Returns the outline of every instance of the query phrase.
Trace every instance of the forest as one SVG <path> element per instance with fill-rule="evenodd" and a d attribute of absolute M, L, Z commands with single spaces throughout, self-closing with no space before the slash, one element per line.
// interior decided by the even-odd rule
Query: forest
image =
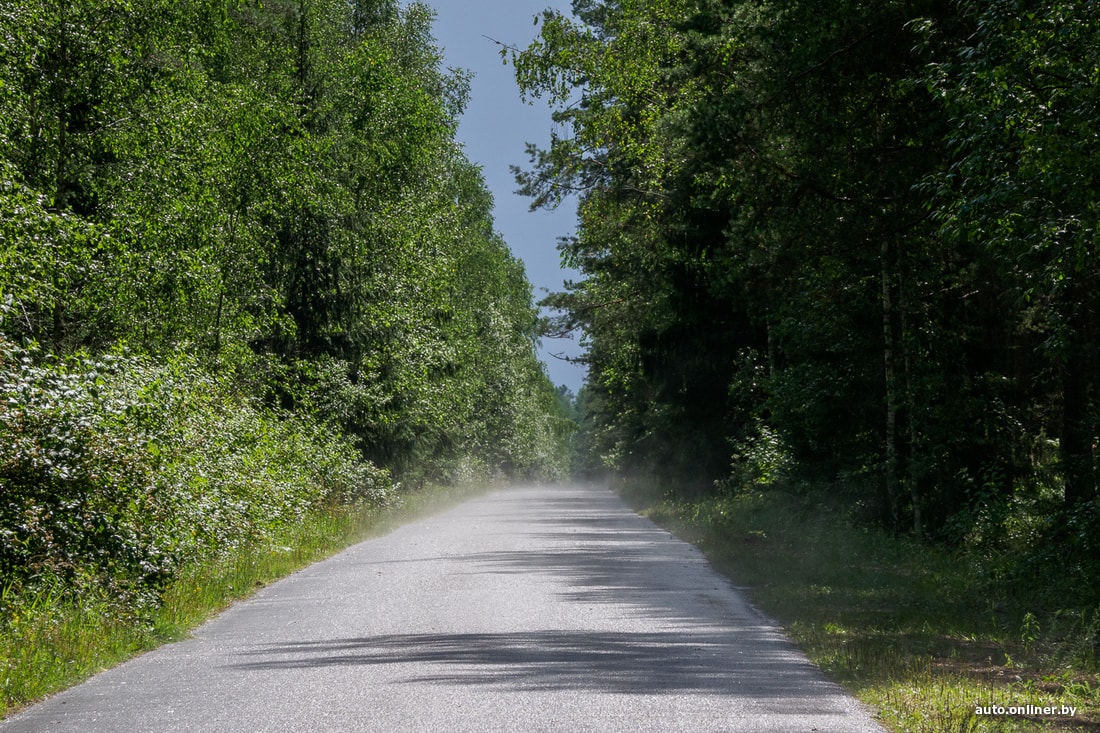
<path fill-rule="evenodd" d="M 108 598 L 114 615 L 141 615 L 158 604 L 163 589 L 189 565 L 265 541 L 313 513 L 381 506 L 424 484 L 505 478 L 540 481 L 566 475 L 571 422 L 535 353 L 539 315 L 523 268 L 493 228 L 491 194 L 453 136 L 469 88 L 465 73 L 446 69 L 431 34 L 432 12 L 426 5 L 385 0 L 23 0 L 0 2 L 0 571 L 0 616 L 14 624 L 35 598 Z"/>
<path fill-rule="evenodd" d="M 550 106 L 554 130 L 514 170 L 533 207 L 577 206 L 577 230 L 558 249 L 578 277 L 536 305 L 523 267 L 494 228 L 492 194 L 454 136 L 470 89 L 466 72 L 445 67 L 427 3 L 375 0 L 0 0 L 0 668 L 4 683 L 0 712 L 56 689 L 35 664 L 53 664 L 69 682 L 175 633 L 156 613 L 168 597 L 205 592 L 193 569 L 210 565 L 239 597 L 235 566 L 291 550 L 284 538 L 317 517 L 347 517 L 393 505 L 429 486 L 508 481 L 605 480 L 685 506 L 716 529 L 706 540 L 736 559 L 788 558 L 820 597 L 789 593 L 795 612 L 822 611 L 819 632 L 791 629 L 807 648 L 831 637 L 838 654 L 818 662 L 832 674 L 901 679 L 939 663 L 970 663 L 1096 701 L 1100 600 L 1100 4 L 1086 0 L 573 0 L 571 12 L 541 12 L 529 47 L 500 46 L 525 100 Z M 579 333 L 589 377 L 576 399 L 552 384 L 535 353 L 539 338 Z M 57 640 L 60 607 L 76 620 L 67 649 L 89 649 L 89 630 L 123 622 L 145 634 L 103 661 L 73 663 Z M 1058 681 L 1022 669 L 1051 636 L 1075 661 Z M 826 555 L 807 542 L 818 516 L 842 517 L 842 542 Z M 841 586 L 820 578 L 847 572 L 856 622 L 834 613 Z M 752 582 L 763 588 L 780 574 L 761 563 Z M 887 664 L 910 644 L 920 664 Z M 967 635 L 965 610 L 992 630 Z M 760 510 L 732 520 L 727 507 Z M 891 691 L 879 707 L 903 707 Z"/>
<path fill-rule="evenodd" d="M 886 0 L 879 1 L 575 0 L 572 15 L 546 10 L 531 46 L 506 50 L 525 98 L 550 104 L 559 127 L 547 144 L 532 146 L 516 177 L 535 208 L 578 204 L 578 231 L 559 245 L 563 260 L 582 274 L 544 302 L 555 309 L 546 333 L 582 332 L 590 378 L 580 396 L 582 471 L 654 483 L 668 496 L 686 498 L 774 486 L 841 505 L 857 526 L 879 528 L 899 536 L 1011 559 L 1003 584 L 1046 583 L 1057 567 L 1059 607 L 1096 605 L 1100 578 L 1100 259 L 1097 252 L 1100 92 L 1100 5 L 1082 0 Z"/>

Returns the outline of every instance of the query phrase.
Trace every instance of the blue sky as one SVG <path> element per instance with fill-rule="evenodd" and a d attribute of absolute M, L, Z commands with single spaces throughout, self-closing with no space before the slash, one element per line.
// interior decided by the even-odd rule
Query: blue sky
<path fill-rule="evenodd" d="M 529 199 L 513 193 L 517 187 L 508 165 L 526 165 L 525 144 L 529 141 L 545 147 L 553 125 L 547 105 L 538 100 L 532 106 L 521 102 L 511 67 L 503 64 L 496 44 L 488 38 L 524 49 L 539 31 L 532 19 L 547 7 L 569 11 L 569 2 L 542 0 L 428 0 L 438 13 L 433 32 L 445 56 L 445 65 L 473 71 L 470 102 L 458 128 L 458 140 L 464 144 L 468 158 L 482 167 L 485 180 L 495 199 L 495 225 L 516 256 L 523 260 L 537 300 L 544 296 L 544 290 L 560 291 L 564 280 L 578 276 L 562 269 L 556 246 L 558 238 L 574 232 L 575 208 L 567 203 L 554 212 L 529 212 Z M 576 355 L 580 351 L 575 341 L 544 340 L 540 353 L 555 384 L 565 384 L 576 393 L 584 379 L 584 369 L 555 358 L 553 354 Z"/>

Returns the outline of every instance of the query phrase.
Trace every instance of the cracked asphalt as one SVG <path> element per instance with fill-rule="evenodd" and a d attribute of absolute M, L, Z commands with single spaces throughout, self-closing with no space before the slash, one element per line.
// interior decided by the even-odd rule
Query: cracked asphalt
<path fill-rule="evenodd" d="M 110 733 L 347 731 L 352 732 L 621 731 L 882 732 L 868 711 L 826 678 L 726 580 L 711 570 L 699 551 L 634 513 L 609 491 L 584 487 L 534 487 L 503 490 L 360 544 L 266 588 L 196 630 L 192 638 L 157 649 L 0 722 L 0 733 L 23 731 Z"/>

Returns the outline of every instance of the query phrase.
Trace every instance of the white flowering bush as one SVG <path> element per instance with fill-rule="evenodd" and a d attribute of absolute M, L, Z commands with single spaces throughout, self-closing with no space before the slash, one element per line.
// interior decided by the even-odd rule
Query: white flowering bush
<path fill-rule="evenodd" d="M 386 472 L 362 461 L 348 441 L 331 435 L 307 416 L 280 413 L 236 394 L 228 380 L 215 378 L 182 356 L 165 366 L 132 356 L 49 358 L 0 340 L 0 576 L 0 585 L 9 597 L 47 584 L 77 590 L 100 585 L 132 608 L 157 601 L 159 591 L 187 561 L 213 556 L 245 543 L 261 543 L 311 512 L 387 503 L 394 488 Z"/>

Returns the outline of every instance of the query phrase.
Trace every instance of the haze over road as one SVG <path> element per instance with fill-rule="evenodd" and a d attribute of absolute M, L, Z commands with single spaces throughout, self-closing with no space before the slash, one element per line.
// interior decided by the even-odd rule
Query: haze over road
<path fill-rule="evenodd" d="M 596 488 L 517 488 L 499 492 L 361 544 L 267 588 L 200 628 L 192 639 L 163 647 L 0 723 L 0 731 L 145 732 L 434 731 L 752 731 L 881 731 L 864 709 L 828 681 L 689 546 L 630 511 L 613 494 Z"/>

